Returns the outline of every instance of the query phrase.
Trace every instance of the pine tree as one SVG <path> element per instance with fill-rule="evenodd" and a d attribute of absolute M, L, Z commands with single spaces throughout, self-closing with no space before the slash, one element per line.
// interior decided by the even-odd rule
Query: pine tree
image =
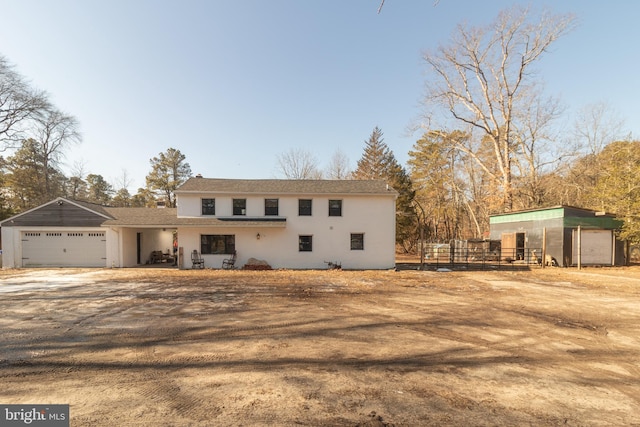
<path fill-rule="evenodd" d="M 31 138 L 22 141 L 21 147 L 17 150 L 13 156 L 7 159 L 7 169 L 9 173 L 7 177 L 7 183 L 10 191 L 13 207 L 20 211 L 29 209 L 59 196 L 63 195 L 64 177 L 62 173 L 54 167 L 54 163 L 46 160 L 46 155 L 43 151 L 42 144 Z"/>
<path fill-rule="evenodd" d="M 637 178 L 640 174 L 640 141 L 616 141 L 606 146 L 598 156 L 597 163 L 599 167 L 596 185 L 587 192 L 591 203 L 590 208 L 612 212 L 624 221 L 621 237 L 635 244 L 640 243 L 640 218 L 638 214 L 640 210 L 640 186 Z"/>
<path fill-rule="evenodd" d="M 92 203 L 107 205 L 110 203 L 112 197 L 113 191 L 113 187 L 104 179 L 102 175 L 96 174 L 89 174 L 86 178 L 88 186 L 87 192 L 88 194 L 88 201 Z"/>
<path fill-rule="evenodd" d="M 160 153 L 158 157 L 150 159 L 152 170 L 146 177 L 147 188 L 152 191 L 157 191 L 165 197 L 167 203 L 167 207 L 176 207 L 176 203 L 175 190 L 189 178 L 192 173 L 189 163 L 185 162 L 186 156 L 182 154 L 178 149 L 170 148 L 164 153 Z"/>
<path fill-rule="evenodd" d="M 357 168 L 353 174 L 355 179 L 381 179 L 385 180 L 388 178 L 391 164 L 395 159 L 391 151 L 384 141 L 383 134 L 380 128 L 376 126 L 373 131 L 368 141 L 365 141 L 365 146 L 362 157 L 357 163 Z"/>
<path fill-rule="evenodd" d="M 413 204 L 415 194 L 411 180 L 407 172 L 397 161 L 393 153 L 384 141 L 383 134 L 380 128 L 376 126 L 370 135 L 369 140 L 365 141 L 365 146 L 362 157 L 357 163 L 357 168 L 353 174 L 354 179 L 371 180 L 384 180 L 399 193 L 396 203 L 396 242 L 402 244 L 415 237 L 416 213 Z"/>

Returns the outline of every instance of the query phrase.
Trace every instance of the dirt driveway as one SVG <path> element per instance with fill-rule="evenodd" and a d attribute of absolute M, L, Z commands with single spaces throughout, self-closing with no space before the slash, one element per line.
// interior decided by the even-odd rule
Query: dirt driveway
<path fill-rule="evenodd" d="M 0 403 L 71 404 L 71 426 L 113 426 L 308 425 L 312 426 L 527 425 L 640 425 L 640 269 L 549 269 L 526 272 L 415 272 L 284 271 L 262 272 L 150 269 L 116 270 L 32 270 L 0 272 Z"/>

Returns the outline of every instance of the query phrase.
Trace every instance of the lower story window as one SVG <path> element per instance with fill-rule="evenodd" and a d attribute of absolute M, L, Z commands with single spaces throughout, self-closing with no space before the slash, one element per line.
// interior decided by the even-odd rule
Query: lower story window
<path fill-rule="evenodd" d="M 299 250 L 300 252 L 305 251 L 312 251 L 312 236 L 310 235 L 300 235 L 299 238 Z"/>
<path fill-rule="evenodd" d="M 235 235 L 201 235 L 201 254 L 232 254 L 235 250 Z"/>
<path fill-rule="evenodd" d="M 351 236 L 351 247 L 350 245 L 351 250 L 364 250 L 364 234 L 362 233 L 352 233 Z"/>

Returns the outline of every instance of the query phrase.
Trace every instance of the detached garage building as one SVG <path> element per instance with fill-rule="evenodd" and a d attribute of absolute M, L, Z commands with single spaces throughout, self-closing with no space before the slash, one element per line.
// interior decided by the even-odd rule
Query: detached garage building
<path fill-rule="evenodd" d="M 622 227 L 622 221 L 616 219 L 612 214 L 568 206 L 557 206 L 555 207 L 520 211 L 490 216 L 490 239 L 501 241 L 502 253 L 530 253 L 535 249 L 540 256 L 543 248 L 548 260 L 552 257 L 560 266 L 587 265 L 625 265 L 624 243 L 616 238 L 616 231 Z"/>

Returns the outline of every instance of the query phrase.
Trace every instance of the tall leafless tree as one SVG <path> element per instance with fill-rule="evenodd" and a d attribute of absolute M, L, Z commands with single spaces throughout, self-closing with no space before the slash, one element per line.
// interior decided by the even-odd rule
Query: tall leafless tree
<path fill-rule="evenodd" d="M 596 103 L 585 106 L 578 112 L 574 125 L 574 133 L 576 138 L 584 144 L 581 145 L 589 148 L 589 154 L 598 155 L 605 146 L 612 142 L 622 138 L 623 132 L 624 120 L 620 119 L 610 106 L 605 102 L 601 101 Z"/>
<path fill-rule="evenodd" d="M 573 15 L 554 15 L 544 12 L 536 19 L 527 8 L 515 7 L 501 12 L 493 24 L 483 28 L 471 28 L 459 25 L 449 45 L 440 47 L 437 51 L 423 54 L 430 71 L 425 100 L 429 120 L 441 129 L 461 129 L 472 135 L 474 140 L 491 147 L 493 165 L 489 164 L 465 143 L 452 142 L 457 149 L 474 159 L 484 171 L 500 183 L 503 211 L 513 210 L 514 193 L 513 182 L 513 163 L 519 149 L 517 141 L 518 122 L 527 106 L 531 106 L 531 99 L 541 95 L 534 90 L 536 80 L 532 66 L 542 58 L 556 40 L 573 28 L 575 21 Z M 439 125 L 435 112 L 444 113 L 445 121 Z"/>
<path fill-rule="evenodd" d="M 518 208 L 523 209 L 544 206 L 548 201 L 546 194 L 547 189 L 543 182 L 544 175 L 558 171 L 569 159 L 577 155 L 576 144 L 572 142 L 558 143 L 561 137 L 552 124 L 561 116 L 563 109 L 556 98 L 539 96 L 527 98 L 519 110 L 515 112 L 517 118 L 513 124 L 513 139 L 517 154 L 513 157 L 514 167 L 517 177 Z"/>
<path fill-rule="evenodd" d="M 338 180 L 345 179 L 349 179 L 352 174 L 347 156 L 341 150 L 337 150 L 333 155 L 330 160 L 329 164 L 326 170 L 326 175 L 328 179 L 334 179 Z"/>
<path fill-rule="evenodd" d="M 77 120 L 72 116 L 61 112 L 53 107 L 49 107 L 35 115 L 33 125 L 29 132 L 33 134 L 33 139 L 38 142 L 42 158 L 44 171 L 48 171 L 52 168 L 57 169 L 61 158 L 67 145 L 80 142 L 81 137 Z M 46 173 L 44 177 L 45 190 L 48 194 L 50 190 L 50 175 Z"/>
<path fill-rule="evenodd" d="M 304 149 L 294 148 L 277 156 L 277 164 L 278 172 L 288 179 L 322 179 L 322 172 L 319 168 L 317 159 L 312 153 Z"/>
<path fill-rule="evenodd" d="M 573 136 L 581 151 L 581 156 L 573 162 L 565 165 L 567 170 L 563 172 L 563 192 L 559 195 L 566 204 L 590 205 L 590 190 L 596 186 L 602 169 L 600 153 L 611 143 L 622 139 L 624 122 L 604 101 L 585 106 L 579 110 L 574 123 Z"/>
<path fill-rule="evenodd" d="M 0 54 L 0 152 L 10 148 L 16 148 L 25 137 L 22 132 L 27 128 L 26 123 L 40 112 L 50 107 L 47 97 L 45 92 L 34 90 L 28 85 L 22 76 L 17 73 L 12 65 Z"/>

